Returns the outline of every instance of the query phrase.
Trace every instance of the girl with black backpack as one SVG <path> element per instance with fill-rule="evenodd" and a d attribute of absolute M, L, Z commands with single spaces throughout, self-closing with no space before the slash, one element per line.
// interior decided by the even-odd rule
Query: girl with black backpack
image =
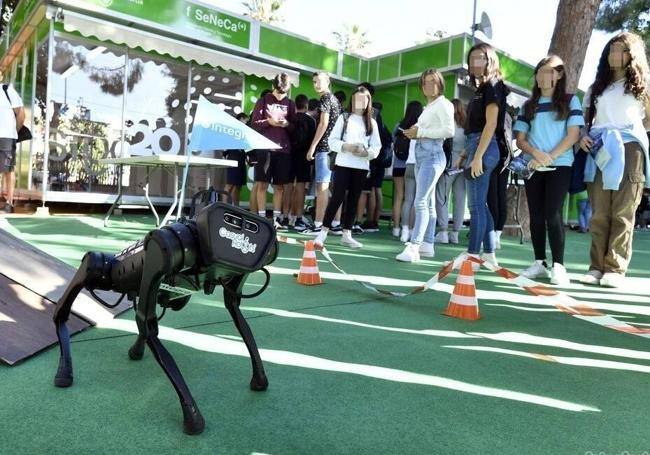
<path fill-rule="evenodd" d="M 351 237 L 352 229 L 356 214 L 356 210 L 360 195 L 370 168 L 369 162 L 380 154 L 381 144 L 377 123 L 372 117 L 372 98 L 366 87 L 358 87 L 351 97 L 350 101 L 349 112 L 339 116 L 329 136 L 328 143 L 330 150 L 336 153 L 334 190 L 325 211 L 322 228 L 314 240 L 315 245 L 322 247 L 325 242 L 336 213 L 345 200 L 345 208 L 342 218 L 343 229 L 342 233 L 341 244 L 353 248 L 362 248 L 362 244 Z"/>

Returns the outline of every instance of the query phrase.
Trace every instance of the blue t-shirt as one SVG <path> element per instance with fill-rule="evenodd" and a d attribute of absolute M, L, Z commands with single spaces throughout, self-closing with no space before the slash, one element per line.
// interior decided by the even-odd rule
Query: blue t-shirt
<path fill-rule="evenodd" d="M 519 115 L 513 128 L 513 132 L 522 132 L 527 133 L 527 141 L 535 148 L 546 153 L 550 153 L 568 134 L 568 128 L 576 126 L 580 127 L 585 125 L 580 99 L 574 95 L 571 99 L 569 105 L 569 114 L 566 120 L 558 120 L 556 112 L 552 110 L 551 98 L 547 97 L 540 97 L 534 118 L 529 122 L 525 117 L 523 113 Z M 555 159 L 552 166 L 571 166 L 574 158 L 573 153 L 573 149 L 569 148 Z"/>

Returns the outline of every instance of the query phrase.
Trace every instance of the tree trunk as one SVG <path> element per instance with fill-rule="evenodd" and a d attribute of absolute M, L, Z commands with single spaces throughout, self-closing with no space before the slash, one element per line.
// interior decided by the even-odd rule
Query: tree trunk
<path fill-rule="evenodd" d="M 554 31 L 549 49 L 549 54 L 555 54 L 564 60 L 567 82 L 567 92 L 575 93 L 583 66 L 586 53 L 599 8 L 602 0 L 559 0 Z"/>

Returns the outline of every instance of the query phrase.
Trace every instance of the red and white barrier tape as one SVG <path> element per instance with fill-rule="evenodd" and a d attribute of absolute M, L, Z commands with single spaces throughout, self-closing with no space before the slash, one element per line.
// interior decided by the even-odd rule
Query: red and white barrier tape
<path fill-rule="evenodd" d="M 464 260 L 469 260 L 482 266 L 543 301 L 572 316 L 610 329 L 643 337 L 650 338 L 650 328 L 640 328 L 620 321 L 615 318 L 578 301 L 570 296 L 555 289 L 522 276 L 503 267 L 496 266 L 487 261 L 462 253 L 452 261 L 445 263 L 440 271 L 422 285 L 408 292 L 398 292 L 378 288 L 366 282 L 356 279 L 343 270 L 332 258 L 325 247 L 320 250 L 324 257 L 337 271 L 366 288 L 378 294 L 396 297 L 403 297 L 423 292 L 432 288 L 454 270 L 459 270 Z M 297 245 L 305 244 L 305 242 L 278 234 L 278 242 Z"/>

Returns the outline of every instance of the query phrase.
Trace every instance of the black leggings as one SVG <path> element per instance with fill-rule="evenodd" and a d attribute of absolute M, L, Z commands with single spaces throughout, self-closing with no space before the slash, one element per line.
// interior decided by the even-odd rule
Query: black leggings
<path fill-rule="evenodd" d="M 347 230 L 351 230 L 355 221 L 357 205 L 368 173 L 367 170 L 336 166 L 335 165 L 334 174 L 333 194 L 327 206 L 324 217 L 323 224 L 326 228 L 331 228 L 331 224 L 340 206 L 345 202 L 345 209 L 342 215 L 342 227 Z"/>
<path fill-rule="evenodd" d="M 508 179 L 511 172 L 507 169 L 502 172 L 504 161 L 500 160 L 491 175 L 487 201 L 489 209 L 494 221 L 494 229 L 497 231 L 502 231 L 506 222 L 507 212 L 507 198 L 506 194 Z"/>
<path fill-rule="evenodd" d="M 546 260 L 546 232 L 548 232 L 553 261 L 563 265 L 565 237 L 562 215 L 562 208 L 570 183 L 572 171 L 571 166 L 559 166 L 554 171 L 540 172 L 535 172 L 531 178 L 525 182 L 525 187 L 529 209 L 531 237 L 536 260 Z"/>

